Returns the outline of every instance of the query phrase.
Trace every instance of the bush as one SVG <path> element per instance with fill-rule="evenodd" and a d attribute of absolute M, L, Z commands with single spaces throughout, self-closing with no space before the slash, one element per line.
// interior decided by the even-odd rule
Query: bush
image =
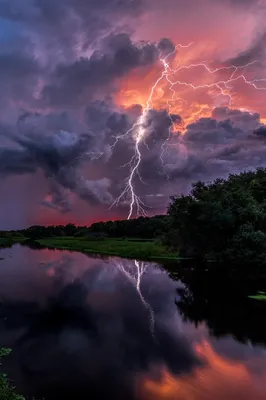
<path fill-rule="evenodd" d="M 11 387 L 5 374 L 0 374 L 0 399 L 3 400 L 25 400 L 23 396 L 16 394 L 14 389 L 15 388 Z M 9 349 L 2 349 L 4 348 L 0 349 L 0 362 L 1 358 L 6 356 L 10 354 L 11 350 Z M 1 362 L 0 363 L 1 366 Z"/>

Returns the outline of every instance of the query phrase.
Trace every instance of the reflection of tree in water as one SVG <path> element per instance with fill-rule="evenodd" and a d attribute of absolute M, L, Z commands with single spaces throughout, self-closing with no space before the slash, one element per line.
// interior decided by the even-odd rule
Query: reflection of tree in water
<path fill-rule="evenodd" d="M 244 343 L 250 341 L 255 344 L 261 343 L 266 344 L 266 322 L 265 317 L 266 307 L 266 303 L 250 299 L 248 296 L 266 288 L 266 277 L 255 278 L 251 276 L 243 276 L 239 273 L 230 276 L 224 272 L 220 271 L 193 271 L 183 270 L 179 276 L 186 287 L 177 289 L 178 295 L 176 302 L 178 308 L 185 321 L 191 321 L 197 325 L 202 322 L 206 323 L 212 335 L 219 337 L 229 334 L 233 336 L 239 341 Z"/>

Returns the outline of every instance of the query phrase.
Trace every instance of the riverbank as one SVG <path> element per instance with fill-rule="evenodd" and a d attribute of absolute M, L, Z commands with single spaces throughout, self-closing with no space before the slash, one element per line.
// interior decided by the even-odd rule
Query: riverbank
<path fill-rule="evenodd" d="M 14 244 L 19 243 L 23 243 L 26 239 L 25 237 L 19 236 L 21 237 L 17 237 L 13 236 L 15 237 L 0 238 L 0 249 L 2 246 L 2 248 L 6 247 L 10 247 Z"/>
<path fill-rule="evenodd" d="M 96 253 L 104 255 L 118 256 L 120 257 L 156 260 L 156 259 L 175 260 L 178 258 L 176 253 L 171 252 L 163 245 L 155 241 L 144 241 L 136 239 L 132 240 L 120 239 L 113 239 L 109 238 L 105 239 L 96 239 L 92 240 L 87 238 L 67 237 L 54 237 L 52 238 L 48 238 L 36 240 L 39 244 L 46 247 L 66 250 L 81 251 L 87 253 Z"/>

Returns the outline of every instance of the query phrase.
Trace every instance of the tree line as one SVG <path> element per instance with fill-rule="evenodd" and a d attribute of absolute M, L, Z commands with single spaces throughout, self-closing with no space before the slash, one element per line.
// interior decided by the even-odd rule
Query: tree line
<path fill-rule="evenodd" d="M 149 217 L 140 217 L 136 219 L 126 220 L 120 220 L 94 223 L 90 226 L 77 226 L 73 224 L 45 226 L 35 225 L 23 230 L 15 231 L 0 231 L 0 238 L 21 235 L 27 238 L 34 239 L 53 237 L 62 237 L 66 236 L 103 238 L 107 237 L 114 238 L 124 238 L 153 239 L 164 235 L 170 218 L 166 215 L 158 215 L 160 216 Z"/>
<path fill-rule="evenodd" d="M 111 221 L 94 223 L 90 226 L 76 226 L 72 224 L 45 227 L 36 225 L 24 230 L 7 232 L 0 232 L 0 237 L 6 237 L 10 235 L 20 235 L 32 239 L 57 236 L 129 238 L 136 238 L 144 240 L 159 239 L 167 246 L 173 250 L 177 250 L 181 257 L 220 262 L 253 263 L 257 265 L 266 265 L 266 168 L 260 168 L 254 171 L 245 172 L 238 174 L 232 174 L 226 179 L 217 179 L 209 184 L 199 181 L 193 184 L 190 193 L 185 195 L 172 196 L 166 215 L 160 215 L 152 217 L 140 217 L 136 219 Z"/>

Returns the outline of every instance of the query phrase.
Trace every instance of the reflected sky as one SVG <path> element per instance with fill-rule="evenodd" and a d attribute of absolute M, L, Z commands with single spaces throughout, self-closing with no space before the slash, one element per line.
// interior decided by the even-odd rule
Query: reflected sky
<path fill-rule="evenodd" d="M 176 304 L 185 285 L 182 281 L 174 281 L 162 266 L 157 264 L 112 258 L 89 257 L 83 254 L 52 250 L 35 250 L 17 245 L 9 249 L 0 249 L 0 297 L 2 304 L 0 311 L 0 344 L 13 348 L 12 354 L 4 363 L 5 369 L 20 391 L 30 397 L 50 400 L 71 399 L 91 399 L 174 400 L 205 400 L 212 399 L 261 400 L 266 398 L 266 353 L 264 347 L 237 342 L 231 335 L 225 335 L 218 339 L 210 335 L 207 321 L 201 321 L 196 327 L 194 322 L 184 317 L 184 307 L 181 314 Z M 155 320 L 151 325 L 151 315 Z"/>

